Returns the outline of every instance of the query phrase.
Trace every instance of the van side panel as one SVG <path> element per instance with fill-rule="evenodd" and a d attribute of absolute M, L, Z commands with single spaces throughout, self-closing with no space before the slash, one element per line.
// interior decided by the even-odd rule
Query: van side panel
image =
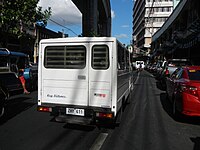
<path fill-rule="evenodd" d="M 117 81 L 118 85 L 117 88 L 118 94 L 117 92 L 117 97 L 118 101 L 121 97 L 123 97 L 126 92 L 129 88 L 129 81 L 130 73 L 129 72 L 123 73 L 119 73 L 118 71 L 118 76 Z"/>

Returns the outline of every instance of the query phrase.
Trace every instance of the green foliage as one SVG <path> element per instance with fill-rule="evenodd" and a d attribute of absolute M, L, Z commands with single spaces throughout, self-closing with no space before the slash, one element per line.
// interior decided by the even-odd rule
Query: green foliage
<path fill-rule="evenodd" d="M 37 7 L 37 4 L 39 0 L 4 0 L 3 4 L 1 5 L 0 3 L 0 27 L 2 31 L 20 36 L 24 34 L 24 29 L 32 29 L 34 28 L 34 24 L 38 21 L 42 21 L 45 25 L 47 25 L 47 21 L 49 18 L 51 14 L 51 8 L 49 8 L 43 12 L 41 7 Z"/>

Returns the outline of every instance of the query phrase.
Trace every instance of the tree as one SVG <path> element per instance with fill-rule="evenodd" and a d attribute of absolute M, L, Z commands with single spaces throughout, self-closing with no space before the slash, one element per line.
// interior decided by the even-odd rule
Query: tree
<path fill-rule="evenodd" d="M 51 8 L 49 8 L 43 11 L 41 7 L 37 7 L 37 4 L 39 0 L 4 0 L 2 4 L 0 4 L 0 30 L 1 34 L 3 34 L 5 39 L 9 34 L 11 34 L 16 36 L 19 38 L 25 36 L 27 36 L 26 30 L 33 29 L 34 29 L 35 23 L 39 21 L 44 23 L 44 25 L 47 25 L 47 21 L 49 18 L 51 14 Z M 6 43 L 3 44 L 6 46 Z"/>

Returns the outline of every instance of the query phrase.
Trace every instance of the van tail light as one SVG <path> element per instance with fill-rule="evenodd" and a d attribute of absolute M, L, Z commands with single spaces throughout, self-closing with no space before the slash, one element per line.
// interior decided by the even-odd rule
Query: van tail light
<path fill-rule="evenodd" d="M 186 92 L 187 93 L 195 96 L 198 97 L 198 94 L 197 87 L 186 85 L 181 85 L 181 90 L 182 92 Z"/>
<path fill-rule="evenodd" d="M 112 119 L 113 118 L 113 114 L 112 113 L 108 113 L 98 112 L 96 113 L 96 117 L 101 118 L 107 118 Z"/>
<path fill-rule="evenodd" d="M 39 106 L 37 109 L 38 111 L 43 112 L 52 112 L 52 108 L 51 107 L 47 107 Z"/>

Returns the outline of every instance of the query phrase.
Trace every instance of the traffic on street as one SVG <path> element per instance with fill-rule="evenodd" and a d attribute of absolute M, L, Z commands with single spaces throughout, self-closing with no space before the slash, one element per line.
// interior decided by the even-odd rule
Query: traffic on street
<path fill-rule="evenodd" d="M 24 1 L 0 0 L 0 137 L 0 150 L 200 150 L 200 24 L 200 0 L 83 0 L 59 0 L 55 1 L 43 0 L 28 0 Z"/>
<path fill-rule="evenodd" d="M 199 149 L 200 137 L 200 122 L 199 117 L 191 117 L 183 116 L 177 120 L 174 118 L 173 113 L 172 104 L 167 97 L 166 91 L 160 89 L 159 83 L 151 73 L 145 70 L 137 72 L 138 71 L 133 71 L 134 85 L 133 90 L 129 98 L 129 102 L 124 110 L 121 120 L 111 127 L 107 126 L 84 125 L 60 123 L 55 122 L 54 117 L 49 115 L 48 113 L 42 113 L 37 111 L 37 91 L 33 91 L 30 95 L 17 95 L 9 98 L 8 102 L 6 105 L 5 115 L 1 118 L 0 125 L 0 136 L 1 134 L 0 147 L 1 150 L 8 150 L 12 149 L 19 150 L 41 150 L 48 149 L 53 150 L 57 149 L 62 150 L 71 149 L 98 150 L 96 149 L 106 150 L 111 148 L 117 150 L 125 149 L 130 150 L 142 149 L 155 150 L 195 150 Z"/>

